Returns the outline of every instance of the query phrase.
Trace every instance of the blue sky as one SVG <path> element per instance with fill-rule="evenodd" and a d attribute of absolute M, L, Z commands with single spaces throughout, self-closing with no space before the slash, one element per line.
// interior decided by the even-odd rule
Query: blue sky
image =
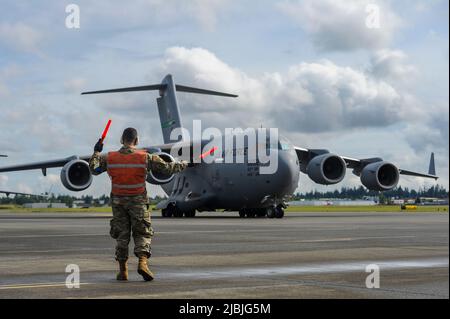
<path fill-rule="evenodd" d="M 180 106 L 185 126 L 200 118 L 205 126 L 228 127 L 249 127 L 262 125 L 276 127 L 298 146 L 330 149 L 339 154 L 355 157 L 381 156 L 406 169 L 426 171 L 430 151 L 436 152 L 437 168 L 442 178 L 439 182 L 448 188 L 448 133 L 449 87 L 448 1 L 431 0 L 375 1 L 287 0 L 273 1 L 201 0 L 188 1 L 137 0 L 131 5 L 118 1 L 2 1 L 0 17 L 0 125 L 3 134 L 0 140 L 0 153 L 7 153 L 9 158 L 0 160 L 2 165 L 91 153 L 94 144 L 108 118 L 114 119 L 107 147 L 117 148 L 121 129 L 133 125 L 140 131 L 142 144 L 160 143 L 162 139 L 158 120 L 154 92 L 95 97 L 79 96 L 80 91 L 159 82 L 166 73 L 172 73 L 179 83 L 235 92 L 241 96 L 235 101 L 206 97 L 180 95 Z M 53 185 L 54 192 L 69 193 L 59 183 L 59 170 L 53 169 L 46 179 L 36 172 L 0 174 L 0 188 L 44 193 Z M 65 6 L 72 2 L 80 7 L 80 29 L 67 29 Z M 377 4 L 380 10 L 380 29 L 370 29 L 365 26 L 367 4 Z M 93 186 L 83 193 L 101 194 L 109 191 L 107 177 L 95 178 Z M 401 186 L 430 186 L 433 182 L 403 177 Z M 322 189 L 302 175 L 299 190 Z M 342 185 L 358 185 L 358 179 L 349 173 Z M 160 192 L 152 185 L 151 192 Z"/>

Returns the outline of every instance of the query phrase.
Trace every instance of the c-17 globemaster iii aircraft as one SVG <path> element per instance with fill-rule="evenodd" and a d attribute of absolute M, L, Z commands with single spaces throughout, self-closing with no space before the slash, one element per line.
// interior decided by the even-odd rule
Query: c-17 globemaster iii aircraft
<path fill-rule="evenodd" d="M 240 149 L 236 146 L 232 146 L 233 156 L 243 150 L 245 160 L 241 163 L 228 163 L 223 161 L 223 152 L 210 163 L 202 161 L 177 174 L 169 176 L 150 173 L 147 182 L 161 186 L 169 197 L 156 207 L 162 209 L 162 217 L 194 217 L 196 212 L 216 210 L 238 211 L 241 217 L 257 217 L 283 218 L 286 201 L 293 193 L 298 185 L 300 172 L 304 173 L 316 183 L 326 185 L 337 184 L 343 180 L 347 169 L 351 169 L 355 175 L 359 176 L 362 184 L 370 190 L 385 191 L 393 189 L 398 183 L 400 175 L 438 179 L 435 172 L 434 155 L 431 156 L 428 174 L 418 173 L 398 168 L 393 164 L 380 158 L 358 159 L 337 155 L 323 149 L 308 149 L 295 146 L 285 138 L 279 137 L 275 143 L 262 142 L 269 151 L 276 150 L 277 170 L 271 174 L 260 174 L 263 164 L 257 161 L 249 161 L 247 154 L 249 150 L 248 139 Z M 176 92 L 183 92 L 230 97 L 238 97 L 236 95 L 201 89 L 175 84 L 171 75 L 166 75 L 161 84 L 88 92 L 81 94 L 93 94 L 156 90 L 160 92 L 157 102 L 164 142 L 164 144 L 142 148 L 148 152 L 158 154 L 166 161 L 174 161 L 176 157 L 182 158 L 184 154 L 191 154 L 195 141 L 183 141 L 183 134 L 174 139 L 170 137 L 173 130 L 183 128 L 177 101 Z M 72 156 L 66 158 L 0 168 L 0 172 L 5 172 L 41 169 L 45 176 L 48 168 L 62 167 L 61 180 L 64 186 L 71 191 L 82 191 L 90 186 L 93 178 L 88 166 L 89 156 Z M 197 144 L 208 147 L 209 140 L 200 140 Z M 173 156 L 173 147 L 178 147 L 178 153 Z M 194 155 L 188 155 L 192 162 Z M 231 139 L 239 138 L 238 134 Z"/>

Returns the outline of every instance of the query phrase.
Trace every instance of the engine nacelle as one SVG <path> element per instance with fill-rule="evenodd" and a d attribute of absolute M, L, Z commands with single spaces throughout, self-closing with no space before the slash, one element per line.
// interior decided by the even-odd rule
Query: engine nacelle
<path fill-rule="evenodd" d="M 91 173 L 87 162 L 83 160 L 78 159 L 74 159 L 66 164 L 62 169 L 60 175 L 62 183 L 68 190 L 75 191 L 82 191 L 86 189 L 91 185 L 93 178 Z"/>
<path fill-rule="evenodd" d="M 362 184 L 370 190 L 379 191 L 387 191 L 392 189 L 397 186 L 399 179 L 399 172 L 398 168 L 394 165 L 390 163 L 382 161 L 383 162 L 378 162 L 372 163 L 364 167 L 361 173 L 360 177 Z"/>
<path fill-rule="evenodd" d="M 346 164 L 344 160 L 339 156 L 332 154 L 327 153 L 327 154 L 320 155 L 313 158 L 308 164 L 306 168 L 306 172 L 310 178 L 310 179 L 319 184 L 326 185 L 336 184 L 340 182 L 344 179 L 346 172 Z"/>
<path fill-rule="evenodd" d="M 150 171 L 150 172 L 147 176 L 147 182 L 151 184 L 158 185 L 166 184 L 167 183 L 171 182 L 174 177 L 174 174 L 169 174 L 171 175 L 164 174 L 157 172 Z M 175 160 L 170 154 L 163 152 L 152 153 L 160 157 L 166 162 L 175 162 Z"/>

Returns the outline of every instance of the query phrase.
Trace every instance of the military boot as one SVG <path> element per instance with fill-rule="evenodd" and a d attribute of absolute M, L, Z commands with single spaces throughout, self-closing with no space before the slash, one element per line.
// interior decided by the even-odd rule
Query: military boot
<path fill-rule="evenodd" d="M 149 270 L 148 265 L 148 257 L 144 255 L 140 255 L 142 256 L 139 256 L 138 270 L 138 273 L 142 276 L 145 281 L 151 281 L 155 278 L 154 277 L 153 273 Z"/>
<path fill-rule="evenodd" d="M 116 279 L 120 281 L 127 281 L 128 279 L 128 269 L 127 260 L 118 260 L 119 264 L 119 271 L 116 276 Z"/>

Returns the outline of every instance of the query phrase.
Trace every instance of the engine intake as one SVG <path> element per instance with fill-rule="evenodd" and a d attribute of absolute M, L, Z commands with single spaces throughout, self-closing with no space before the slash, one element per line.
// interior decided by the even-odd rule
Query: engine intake
<path fill-rule="evenodd" d="M 82 191 L 86 189 L 91 185 L 93 178 L 91 173 L 89 167 L 88 163 L 84 160 L 74 159 L 66 164 L 62 169 L 60 175 L 62 183 L 68 190 L 75 191 Z"/>
<path fill-rule="evenodd" d="M 306 168 L 306 172 L 310 178 L 310 179 L 319 184 L 326 185 L 336 184 L 340 182 L 344 179 L 346 172 L 346 164 L 344 160 L 339 156 L 332 154 L 325 154 L 314 157 L 309 163 Z"/>
<path fill-rule="evenodd" d="M 147 182 L 154 185 L 159 185 L 166 184 L 170 182 L 171 182 L 174 177 L 174 174 L 170 174 L 170 175 L 158 172 L 150 171 L 148 175 L 147 176 Z M 165 162 L 172 163 L 170 162 L 175 162 L 174 158 L 169 154 L 164 152 L 156 152 L 158 153 L 153 153 L 153 155 L 157 155 L 162 158 Z"/>
<path fill-rule="evenodd" d="M 392 189 L 397 186 L 399 179 L 399 172 L 398 168 L 394 165 L 390 163 L 386 162 L 377 162 L 365 166 L 361 173 L 361 176 L 360 176 L 362 184 L 370 190 L 379 191 L 387 191 Z"/>

